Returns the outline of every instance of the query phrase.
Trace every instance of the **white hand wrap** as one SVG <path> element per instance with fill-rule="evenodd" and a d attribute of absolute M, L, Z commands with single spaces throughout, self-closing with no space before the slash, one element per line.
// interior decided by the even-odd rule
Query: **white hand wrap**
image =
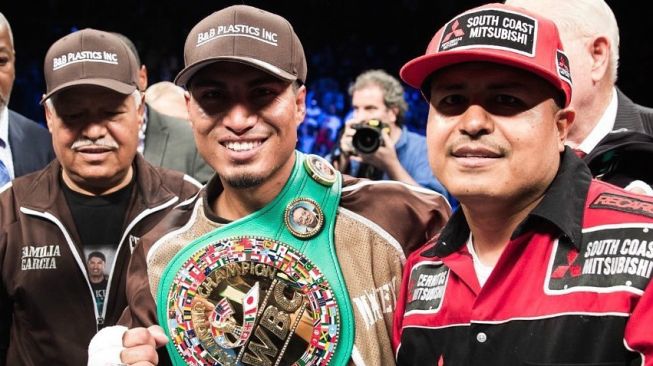
<path fill-rule="evenodd" d="M 89 345 L 88 352 L 89 358 L 87 366 L 98 366 L 121 365 L 126 365 L 121 362 L 121 353 L 124 348 L 123 345 L 123 334 L 127 331 L 127 327 L 121 326 L 112 326 L 101 329 L 92 339 Z"/>

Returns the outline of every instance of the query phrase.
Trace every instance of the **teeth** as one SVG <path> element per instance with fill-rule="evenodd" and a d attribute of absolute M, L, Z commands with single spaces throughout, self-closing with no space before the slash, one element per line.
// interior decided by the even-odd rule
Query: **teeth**
<path fill-rule="evenodd" d="M 246 151 L 253 149 L 258 146 L 262 144 L 261 143 L 260 141 L 253 142 L 255 141 L 249 141 L 245 142 L 229 142 L 225 143 L 225 147 L 229 149 L 237 152 Z"/>

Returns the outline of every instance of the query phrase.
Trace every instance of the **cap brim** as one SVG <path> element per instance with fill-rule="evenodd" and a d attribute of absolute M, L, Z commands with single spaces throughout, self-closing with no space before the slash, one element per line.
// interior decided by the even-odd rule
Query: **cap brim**
<path fill-rule="evenodd" d="M 531 63 L 527 63 L 515 58 L 511 58 L 505 55 L 488 53 L 488 49 L 478 50 L 471 49 L 435 54 L 421 56 L 410 61 L 401 68 L 400 75 L 405 82 L 411 86 L 419 89 L 423 89 L 424 83 L 431 74 L 441 69 L 451 65 L 467 62 L 488 62 L 506 65 L 525 70 L 533 73 L 541 77 L 558 89 L 566 96 L 566 92 L 562 81 L 538 65 Z"/>
<path fill-rule="evenodd" d="M 280 79 L 287 81 L 292 82 L 298 79 L 298 76 L 287 72 L 275 66 L 257 59 L 239 56 L 221 56 L 202 60 L 188 66 L 178 73 L 174 81 L 175 84 L 182 87 L 186 87 L 187 83 L 194 75 L 197 72 L 204 67 L 216 62 L 225 61 L 239 63 L 254 67 L 270 74 Z"/>
<path fill-rule="evenodd" d="M 79 79 L 62 84 L 45 95 L 40 102 L 42 104 L 49 98 L 55 94 L 66 89 L 76 86 L 86 85 L 90 85 L 102 87 L 112 90 L 121 94 L 128 95 L 134 92 L 138 88 L 134 85 L 128 84 L 111 79 L 99 78 L 90 78 L 86 79 Z"/>

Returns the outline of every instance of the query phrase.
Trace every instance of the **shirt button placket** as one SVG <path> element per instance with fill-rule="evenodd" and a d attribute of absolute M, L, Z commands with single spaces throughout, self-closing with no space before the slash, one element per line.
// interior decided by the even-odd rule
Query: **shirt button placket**
<path fill-rule="evenodd" d="M 476 340 L 480 343 L 485 343 L 487 340 L 487 334 L 483 332 L 478 332 L 476 336 Z"/>

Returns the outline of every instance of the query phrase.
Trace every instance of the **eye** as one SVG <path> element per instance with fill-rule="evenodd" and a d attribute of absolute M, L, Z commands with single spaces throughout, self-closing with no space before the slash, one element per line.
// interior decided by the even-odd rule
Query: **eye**
<path fill-rule="evenodd" d="M 224 87 L 217 86 L 212 84 L 212 85 L 192 87 L 189 91 L 196 105 L 203 110 L 203 112 L 209 115 L 213 115 L 217 113 L 220 113 L 227 108 L 231 100 L 231 96 Z"/>
<path fill-rule="evenodd" d="M 281 92 L 280 90 L 273 85 L 262 85 L 254 88 L 249 91 L 249 99 L 253 106 L 257 108 L 261 108 L 271 103 Z"/>
<path fill-rule="evenodd" d="M 208 102 L 211 101 L 215 101 L 222 100 L 226 98 L 226 93 L 222 90 L 218 88 L 201 88 L 196 95 L 197 99 Z"/>
<path fill-rule="evenodd" d="M 60 114 L 59 115 L 59 116 L 62 121 L 63 122 L 68 125 L 73 125 L 77 124 L 81 121 L 82 121 L 85 115 L 81 112 L 69 111 L 68 112 Z"/>
<path fill-rule="evenodd" d="M 433 94 L 431 97 L 431 103 L 434 108 L 440 113 L 444 115 L 457 115 L 463 113 L 468 103 L 468 99 L 462 94 L 446 94 Z"/>
<path fill-rule="evenodd" d="M 509 94 L 497 94 L 490 97 L 485 106 L 488 111 L 497 115 L 514 115 L 528 109 L 533 106 L 530 105 L 523 99 L 514 93 Z"/>
<path fill-rule="evenodd" d="M 444 105 L 449 106 L 453 106 L 458 105 L 464 102 L 465 98 L 461 95 L 455 94 L 451 94 L 453 95 L 448 95 L 443 98 L 442 97 L 441 104 Z"/>
<path fill-rule="evenodd" d="M 223 100 L 227 97 L 227 93 L 221 88 L 212 84 L 213 85 L 202 85 L 189 88 L 190 93 L 197 102 L 201 104 L 204 103 L 215 103 L 216 101 Z"/>
<path fill-rule="evenodd" d="M 250 99 L 254 104 L 259 105 L 265 105 L 269 103 L 280 94 L 281 94 L 282 90 L 274 85 L 262 85 L 251 89 L 249 93 Z"/>
<path fill-rule="evenodd" d="M 276 95 L 276 93 L 273 89 L 266 87 L 258 87 L 254 89 L 253 88 L 251 95 L 254 97 L 264 97 L 272 95 Z"/>
<path fill-rule="evenodd" d="M 105 111 L 104 114 L 105 118 L 109 119 L 110 120 L 114 120 L 124 112 L 117 110 L 107 110 L 109 111 Z"/>
<path fill-rule="evenodd" d="M 496 103 L 503 105 L 523 105 L 524 103 L 518 98 L 512 95 L 502 94 L 500 94 L 495 97 Z"/>
<path fill-rule="evenodd" d="M 4 66 L 8 64 L 10 62 L 10 58 L 5 56 L 0 56 L 0 66 Z"/>

